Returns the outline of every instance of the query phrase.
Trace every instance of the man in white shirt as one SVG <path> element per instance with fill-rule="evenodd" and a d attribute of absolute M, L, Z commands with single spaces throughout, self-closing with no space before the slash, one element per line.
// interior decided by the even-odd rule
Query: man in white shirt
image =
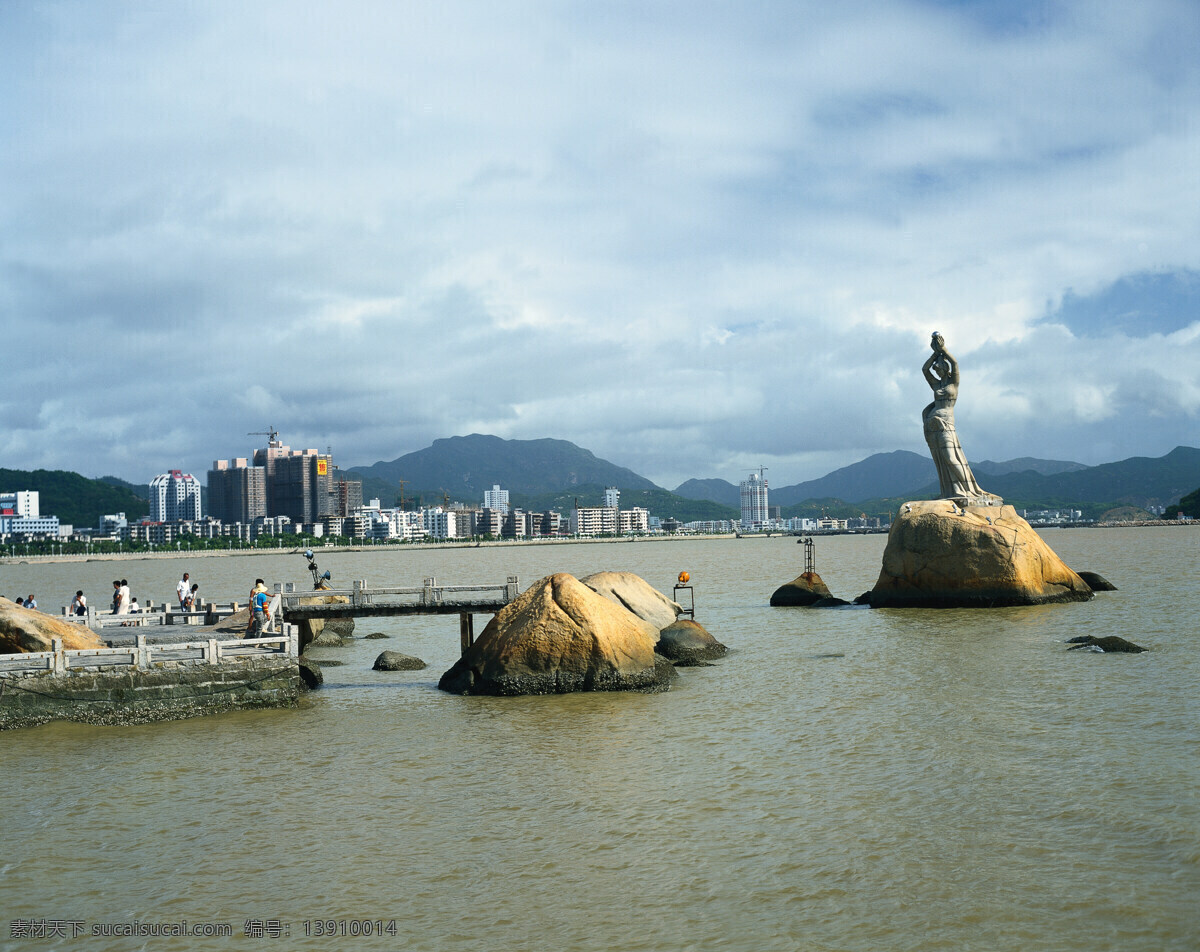
<path fill-rule="evenodd" d="M 128 614 L 130 610 L 131 595 L 127 580 L 121 579 L 117 594 L 117 605 L 116 614 L 121 615 Z"/>
<path fill-rule="evenodd" d="M 177 598 L 180 610 L 185 610 L 185 602 L 191 587 L 189 580 L 189 574 L 184 572 L 182 578 L 177 585 Z"/>

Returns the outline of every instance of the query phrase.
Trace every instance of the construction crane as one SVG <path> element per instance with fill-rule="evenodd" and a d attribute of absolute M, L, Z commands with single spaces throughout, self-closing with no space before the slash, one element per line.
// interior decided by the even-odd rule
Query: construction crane
<path fill-rule="evenodd" d="M 268 431 L 258 431 L 247 433 L 247 435 L 268 435 L 270 443 L 276 442 L 279 432 L 273 426 L 269 426 Z"/>
<path fill-rule="evenodd" d="M 397 479 L 396 481 L 399 485 L 400 489 L 399 502 L 399 509 L 403 512 L 405 508 L 404 501 L 404 488 L 407 483 L 408 482 L 402 479 Z"/>

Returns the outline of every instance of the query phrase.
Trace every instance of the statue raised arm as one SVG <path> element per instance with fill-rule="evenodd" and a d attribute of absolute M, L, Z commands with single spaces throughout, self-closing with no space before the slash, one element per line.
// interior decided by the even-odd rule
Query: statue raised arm
<path fill-rule="evenodd" d="M 944 339 L 936 331 L 931 338 L 932 353 L 922 366 L 922 372 L 933 393 L 934 399 L 922 412 L 924 434 L 937 470 L 941 497 L 954 499 L 962 505 L 999 505 L 1003 502 L 999 497 L 982 490 L 976 482 L 956 434 L 954 415 L 954 406 L 957 400 L 960 380 L 958 363 L 945 347 Z"/>

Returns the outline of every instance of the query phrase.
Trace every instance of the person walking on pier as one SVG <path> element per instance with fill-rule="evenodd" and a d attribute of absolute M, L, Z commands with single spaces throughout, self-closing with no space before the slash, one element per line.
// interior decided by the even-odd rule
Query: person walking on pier
<path fill-rule="evenodd" d="M 177 599 L 181 610 L 188 610 L 185 606 L 185 602 L 191 589 L 189 582 L 189 574 L 184 572 L 182 578 L 178 583 L 176 588 L 177 592 Z"/>
<path fill-rule="evenodd" d="M 262 636 L 270 619 L 269 610 L 270 595 L 267 590 L 263 579 L 258 578 L 250 595 L 251 621 L 245 637 L 250 638 Z"/>
<path fill-rule="evenodd" d="M 128 614 L 130 607 L 130 592 L 127 581 L 123 579 L 113 581 L 114 590 L 113 607 L 113 614 L 120 615 Z"/>

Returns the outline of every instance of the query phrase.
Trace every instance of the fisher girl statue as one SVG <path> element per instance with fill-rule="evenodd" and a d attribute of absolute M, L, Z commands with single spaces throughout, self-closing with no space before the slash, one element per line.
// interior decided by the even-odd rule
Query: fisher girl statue
<path fill-rule="evenodd" d="M 933 392 L 934 399 L 922 412 L 924 434 L 938 474 L 941 498 L 952 499 L 961 506 L 1002 506 L 1002 498 L 982 490 L 974 477 L 956 434 L 954 412 L 960 380 L 958 363 L 945 347 L 943 336 L 934 331 L 931 341 L 932 353 L 922 367 L 922 371 Z"/>

